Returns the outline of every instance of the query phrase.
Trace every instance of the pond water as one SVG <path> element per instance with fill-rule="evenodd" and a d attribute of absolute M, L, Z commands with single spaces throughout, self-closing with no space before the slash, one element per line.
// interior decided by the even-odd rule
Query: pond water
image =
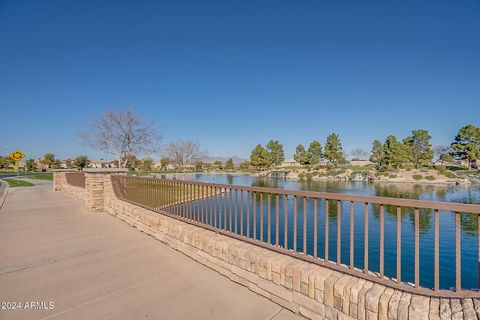
<path fill-rule="evenodd" d="M 460 186 L 445 186 L 398 183 L 374 183 L 343 181 L 299 181 L 271 178 L 252 177 L 248 175 L 206 174 L 176 174 L 175 179 L 244 186 L 267 187 L 288 189 L 342 193 L 356 195 L 363 195 L 480 204 L 480 185 Z M 476 214 L 461 214 L 461 243 L 462 289 L 478 288 L 478 228 Z M 455 213 L 440 211 L 439 229 L 440 233 L 440 288 L 449 289 L 455 287 Z M 430 210 L 420 210 L 420 286 L 433 288 L 434 250 L 434 212 Z M 402 281 L 414 282 L 414 209 L 403 209 L 402 214 Z M 385 206 L 385 225 L 385 276 L 396 278 L 396 207 Z M 380 233 L 379 207 L 375 205 L 369 205 L 369 270 L 379 272 Z M 354 210 L 354 266 L 360 268 L 364 267 L 364 224 L 363 203 L 356 203 Z M 341 262 L 348 265 L 350 258 L 349 247 L 350 217 L 349 204 L 344 202 L 341 211 Z M 338 214 L 336 204 L 329 206 L 328 214 L 329 236 L 329 260 L 336 260 Z M 318 256 L 323 258 L 325 254 L 325 221 L 324 217 L 325 201 L 318 201 Z M 310 200 L 306 202 L 307 220 L 307 253 L 313 255 L 313 227 L 314 202 Z M 257 226 L 261 225 L 259 212 L 267 213 L 267 199 L 264 199 L 262 208 L 259 199 L 249 199 L 245 193 L 237 203 L 243 202 L 245 213 L 247 206 L 251 213 L 255 202 Z M 297 251 L 303 251 L 303 201 L 298 200 Z M 284 201 L 279 201 L 279 242 L 283 245 L 284 223 Z M 276 203 L 273 196 L 270 203 L 271 207 L 272 242 L 275 243 L 275 213 Z M 289 234 L 293 234 L 293 197 L 288 202 L 288 224 Z M 251 218 L 250 222 L 250 236 L 259 239 L 260 226 L 254 236 Z M 267 217 L 263 222 L 264 241 L 267 236 Z M 293 248 L 293 238 L 289 236 L 288 247 Z M 246 227 L 246 217 L 241 221 L 236 221 Z M 229 203 L 225 202 L 224 209 L 230 210 Z"/>

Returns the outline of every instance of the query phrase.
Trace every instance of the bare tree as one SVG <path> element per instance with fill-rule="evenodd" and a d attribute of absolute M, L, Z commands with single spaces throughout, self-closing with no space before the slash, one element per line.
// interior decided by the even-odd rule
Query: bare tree
<path fill-rule="evenodd" d="M 438 145 L 434 147 L 433 146 L 433 151 L 435 155 L 439 158 L 441 158 L 439 157 L 446 154 L 450 154 L 452 151 L 452 147 L 448 145 Z"/>
<path fill-rule="evenodd" d="M 120 167 L 124 168 L 127 164 L 129 156 L 137 155 L 135 156 L 150 154 L 159 150 L 159 144 L 161 140 L 161 136 L 152 122 L 143 120 L 131 110 L 121 110 L 117 111 L 109 111 L 101 117 L 92 121 L 78 134 L 81 140 L 87 145 L 97 150 L 112 154 L 116 156 Z"/>
<path fill-rule="evenodd" d="M 353 160 L 364 160 L 367 156 L 368 155 L 367 152 L 360 148 L 355 148 L 355 149 L 351 151 L 352 159 Z"/>
<path fill-rule="evenodd" d="M 200 145 L 198 142 L 190 140 L 177 140 L 166 145 L 165 150 L 167 156 L 170 160 L 177 168 L 181 168 L 190 163 L 194 163 L 195 161 L 202 160 L 203 157 L 205 157 L 206 153 L 200 149 Z"/>
<path fill-rule="evenodd" d="M 436 156 L 442 163 L 443 164 L 446 162 L 453 162 L 454 160 L 453 156 L 451 154 L 453 150 L 453 148 L 451 146 L 447 145 L 438 145 L 433 148 L 433 152 Z"/>

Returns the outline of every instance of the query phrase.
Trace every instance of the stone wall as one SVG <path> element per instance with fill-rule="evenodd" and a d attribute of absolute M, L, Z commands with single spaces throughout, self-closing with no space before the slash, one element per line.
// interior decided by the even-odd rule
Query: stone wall
<path fill-rule="evenodd" d="M 219 234 L 119 200 L 114 195 L 109 175 L 103 174 L 102 188 L 91 189 L 95 193 L 102 193 L 102 202 L 103 210 L 163 242 L 234 281 L 286 308 L 310 319 L 328 319 L 332 320 L 365 319 L 476 319 L 480 316 L 480 299 L 441 299 L 424 297 L 403 292 L 306 262 Z"/>
<path fill-rule="evenodd" d="M 103 206 L 104 202 L 104 180 L 108 175 L 100 173 L 85 173 L 85 186 L 88 192 L 86 199 L 86 206 L 90 211 L 95 212 L 102 212 L 104 208 Z"/>
<path fill-rule="evenodd" d="M 85 200 L 86 198 L 86 190 L 87 189 L 74 186 L 68 184 L 66 180 L 66 172 L 70 172 L 68 171 L 57 171 L 59 172 L 54 172 L 53 179 L 53 190 L 56 191 L 62 191 L 71 194 L 80 199 Z"/>
<path fill-rule="evenodd" d="M 86 198 L 86 189 L 78 187 L 65 184 L 62 191 L 63 191 L 72 195 L 80 199 L 85 200 Z"/>

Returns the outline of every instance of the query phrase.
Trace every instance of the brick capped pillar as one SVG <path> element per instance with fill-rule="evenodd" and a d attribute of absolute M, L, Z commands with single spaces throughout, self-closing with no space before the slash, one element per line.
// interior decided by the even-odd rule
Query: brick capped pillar
<path fill-rule="evenodd" d="M 115 174 L 125 174 L 126 169 L 105 169 L 101 168 L 95 169 L 84 169 L 85 175 L 85 183 L 86 195 L 85 204 L 87 209 L 92 212 L 103 212 L 104 210 L 106 192 L 109 193 L 108 191 L 111 189 L 110 184 L 110 175 Z"/>

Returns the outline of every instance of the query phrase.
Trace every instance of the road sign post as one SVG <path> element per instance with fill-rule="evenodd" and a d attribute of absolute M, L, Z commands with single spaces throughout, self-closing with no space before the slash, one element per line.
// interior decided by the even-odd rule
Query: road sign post
<path fill-rule="evenodd" d="M 16 150 L 11 153 L 10 153 L 9 157 L 13 160 L 15 161 L 14 171 L 15 169 L 17 172 L 17 186 L 19 183 L 19 161 L 21 161 L 24 157 L 25 159 L 25 154 L 19 150 L 17 148 Z"/>

